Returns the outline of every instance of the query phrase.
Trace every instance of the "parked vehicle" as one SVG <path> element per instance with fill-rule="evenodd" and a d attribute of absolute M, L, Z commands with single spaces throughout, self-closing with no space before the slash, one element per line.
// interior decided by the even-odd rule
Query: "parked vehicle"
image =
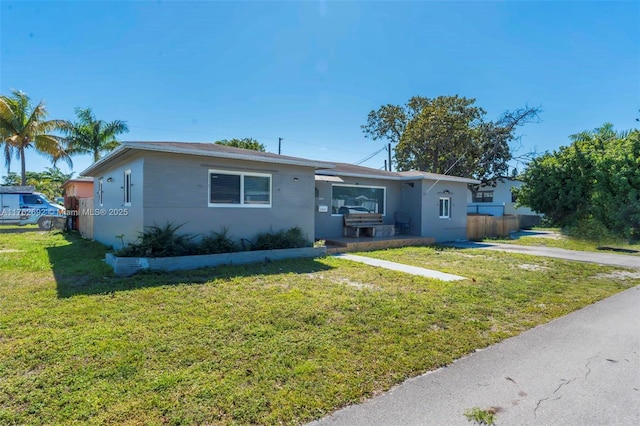
<path fill-rule="evenodd" d="M 18 225 L 37 224 L 40 229 L 51 229 L 55 228 L 60 229 L 64 227 L 66 215 L 64 207 L 49 200 L 44 194 L 34 192 L 34 186 L 0 186 L 0 224 L 7 224 Z"/>

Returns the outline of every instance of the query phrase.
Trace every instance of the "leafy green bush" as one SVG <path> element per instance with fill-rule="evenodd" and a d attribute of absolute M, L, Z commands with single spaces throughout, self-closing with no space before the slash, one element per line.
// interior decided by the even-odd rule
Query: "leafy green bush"
<path fill-rule="evenodd" d="M 238 251 L 236 245 L 228 235 L 228 228 L 223 226 L 220 232 L 213 232 L 209 235 L 204 237 L 203 238 L 199 245 L 199 250 L 201 254 L 211 254 L 228 253 Z"/>
<path fill-rule="evenodd" d="M 256 242 L 252 245 L 252 250 L 266 250 L 279 249 L 294 248 L 307 247 L 311 246 L 310 242 L 308 241 L 301 228 L 297 227 L 293 227 L 288 230 L 282 230 L 275 232 L 274 231 L 259 233 L 256 238 Z"/>
<path fill-rule="evenodd" d="M 606 226 L 596 219 L 591 218 L 579 220 L 575 225 L 565 227 L 565 233 L 568 235 L 577 239 L 591 241 L 599 243 L 615 241 L 620 239 L 620 237 L 613 234 Z"/>
<path fill-rule="evenodd" d="M 156 225 L 150 226 L 138 236 L 138 243 L 130 244 L 120 250 L 116 251 L 116 255 L 126 257 L 159 257 L 182 256 L 186 255 L 197 254 L 199 250 L 197 245 L 192 242 L 194 237 L 188 234 L 177 234 L 177 231 L 183 224 L 175 226 L 173 222 L 160 226 Z"/>
<path fill-rule="evenodd" d="M 235 252 L 241 250 L 228 235 L 229 231 L 227 227 L 223 227 L 220 232 L 212 232 L 209 236 L 204 236 L 199 243 L 192 242 L 194 236 L 187 234 L 177 234 L 177 230 L 184 224 L 175 226 L 173 222 L 160 227 L 156 225 L 148 227 L 145 231 L 139 235 L 137 242 L 130 244 L 114 252 L 119 257 L 162 257 L 181 256 L 199 254 L 214 254 Z M 243 247 L 248 250 L 265 250 L 310 247 L 311 243 L 307 239 L 300 227 L 294 227 L 287 230 L 281 230 L 277 232 L 265 232 L 257 235 L 255 243 L 242 239 L 243 243 L 250 243 L 248 247 Z"/>

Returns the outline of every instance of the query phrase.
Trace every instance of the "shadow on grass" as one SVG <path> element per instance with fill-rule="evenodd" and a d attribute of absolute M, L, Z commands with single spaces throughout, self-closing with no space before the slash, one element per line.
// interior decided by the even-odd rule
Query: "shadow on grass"
<path fill-rule="evenodd" d="M 136 289 L 170 285 L 203 283 L 216 279 L 229 279 L 240 277 L 294 273 L 298 274 L 318 272 L 332 268 L 314 259 L 293 259 L 245 265 L 223 266 L 186 271 L 160 272 L 141 272 L 130 277 L 118 277 L 104 261 L 106 247 L 99 243 L 84 239 L 74 232 L 65 233 L 65 239 L 72 244 L 47 248 L 49 258 L 57 286 L 58 298 L 66 298 L 78 295 L 88 295 L 105 294 Z"/>
<path fill-rule="evenodd" d="M 41 230 L 36 226 L 12 226 L 2 225 L 0 228 L 0 234 L 15 234 L 19 233 L 40 232 L 47 232 Z"/>

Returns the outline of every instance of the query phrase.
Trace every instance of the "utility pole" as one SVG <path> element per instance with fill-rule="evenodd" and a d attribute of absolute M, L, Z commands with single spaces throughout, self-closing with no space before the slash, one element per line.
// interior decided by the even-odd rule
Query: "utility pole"
<path fill-rule="evenodd" d="M 387 161 L 385 158 L 384 163 L 384 169 L 385 171 L 389 170 L 387 168 Z"/>
<path fill-rule="evenodd" d="M 279 137 L 278 140 L 279 138 L 278 149 L 278 154 L 281 155 L 281 143 L 283 139 L 284 138 Z"/>
<path fill-rule="evenodd" d="M 391 143 L 388 143 L 388 148 L 387 146 L 388 154 L 388 166 L 389 164 L 388 170 L 391 171 L 392 171 L 391 162 Z"/>

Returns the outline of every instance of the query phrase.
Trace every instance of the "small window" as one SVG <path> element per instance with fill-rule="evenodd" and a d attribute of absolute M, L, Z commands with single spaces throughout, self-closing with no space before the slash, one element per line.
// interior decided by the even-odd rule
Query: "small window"
<path fill-rule="evenodd" d="M 131 183 L 131 170 L 128 170 L 124 172 L 124 184 L 123 188 L 124 192 L 124 204 L 128 206 L 132 205 L 131 204 L 131 200 L 132 196 L 131 189 L 132 184 Z"/>
<path fill-rule="evenodd" d="M 249 207 L 271 207 L 271 175 L 267 174 L 249 173 L 209 170 L 209 198 L 208 202 L 210 207 L 236 207 L 240 206 Z"/>
<path fill-rule="evenodd" d="M 517 202 L 517 194 L 513 192 L 511 194 L 511 202 Z"/>
<path fill-rule="evenodd" d="M 450 214 L 450 198 L 442 197 L 439 200 L 439 218 L 445 219 L 449 219 L 451 217 Z"/>
<path fill-rule="evenodd" d="M 477 191 L 473 193 L 473 198 L 472 202 L 477 203 L 488 203 L 493 202 L 494 191 Z"/>
<path fill-rule="evenodd" d="M 98 192 L 97 190 L 98 196 L 98 201 L 100 206 L 104 205 L 103 204 L 103 178 L 100 178 L 98 181 Z"/>

